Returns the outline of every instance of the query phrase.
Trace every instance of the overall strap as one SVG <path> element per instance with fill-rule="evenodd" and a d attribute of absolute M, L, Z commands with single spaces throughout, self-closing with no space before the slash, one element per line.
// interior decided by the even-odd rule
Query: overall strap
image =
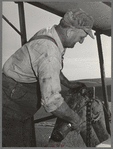
<path fill-rule="evenodd" d="M 29 42 L 33 40 L 42 39 L 46 39 L 51 41 L 57 45 L 55 46 L 58 46 L 55 40 L 55 39 L 50 36 L 46 35 L 39 35 L 35 37 L 32 37 L 29 41 Z"/>
<path fill-rule="evenodd" d="M 56 44 L 57 48 L 58 46 L 55 40 L 55 39 L 50 36 L 46 35 L 37 35 L 39 36 L 33 37 L 29 40 L 29 42 L 33 40 L 42 39 L 46 39 L 51 41 Z M 63 70 L 63 65 L 64 53 L 62 56 L 62 68 Z"/>
<path fill-rule="evenodd" d="M 32 37 L 28 42 L 39 39 L 46 39 L 51 41 L 57 45 L 55 46 L 58 46 L 55 40 L 55 39 L 52 38 L 52 37 L 45 35 L 38 35 L 40 36 Z M 28 49 L 27 50 L 29 55 L 31 67 L 34 74 L 38 82 L 38 78 L 33 68 L 31 57 Z"/>

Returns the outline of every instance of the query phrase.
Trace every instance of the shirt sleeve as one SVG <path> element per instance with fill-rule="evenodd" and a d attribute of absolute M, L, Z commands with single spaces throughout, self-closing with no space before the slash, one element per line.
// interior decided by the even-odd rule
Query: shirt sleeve
<path fill-rule="evenodd" d="M 44 107 L 47 112 L 51 112 L 57 109 L 64 101 L 64 100 L 60 93 L 61 89 L 60 82 L 60 76 L 59 78 L 60 73 L 61 65 L 58 59 L 56 58 L 58 57 L 52 56 L 48 56 L 46 59 L 40 60 L 38 68 L 39 79 L 41 92 L 41 103 Z"/>

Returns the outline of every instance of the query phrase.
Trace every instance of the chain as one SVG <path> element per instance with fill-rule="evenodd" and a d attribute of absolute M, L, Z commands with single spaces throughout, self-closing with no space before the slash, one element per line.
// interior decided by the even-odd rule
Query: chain
<path fill-rule="evenodd" d="M 89 99 L 91 100 L 87 102 L 86 109 L 86 145 L 87 147 L 91 147 L 91 135 L 92 131 L 91 128 L 92 130 L 91 119 L 91 107 L 93 100 L 94 99 Z"/>

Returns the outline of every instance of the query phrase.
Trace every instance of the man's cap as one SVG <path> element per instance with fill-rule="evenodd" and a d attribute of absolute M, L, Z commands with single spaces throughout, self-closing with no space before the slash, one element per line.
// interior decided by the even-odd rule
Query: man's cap
<path fill-rule="evenodd" d="M 89 15 L 81 9 L 80 8 L 76 9 L 68 10 L 64 15 L 64 16 L 61 21 L 63 21 L 64 24 L 70 27 L 74 28 L 83 29 L 90 37 L 94 39 L 93 32 L 92 34 L 92 29 L 94 21 L 92 17 L 92 16 Z"/>

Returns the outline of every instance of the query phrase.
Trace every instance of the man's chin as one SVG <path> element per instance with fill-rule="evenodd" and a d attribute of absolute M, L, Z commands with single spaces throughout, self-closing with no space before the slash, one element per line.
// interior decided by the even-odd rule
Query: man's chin
<path fill-rule="evenodd" d="M 76 43 L 72 45 L 71 44 L 70 48 L 74 48 L 74 47 Z"/>
<path fill-rule="evenodd" d="M 69 45 L 65 48 L 74 48 L 74 47 L 76 43 Z"/>

